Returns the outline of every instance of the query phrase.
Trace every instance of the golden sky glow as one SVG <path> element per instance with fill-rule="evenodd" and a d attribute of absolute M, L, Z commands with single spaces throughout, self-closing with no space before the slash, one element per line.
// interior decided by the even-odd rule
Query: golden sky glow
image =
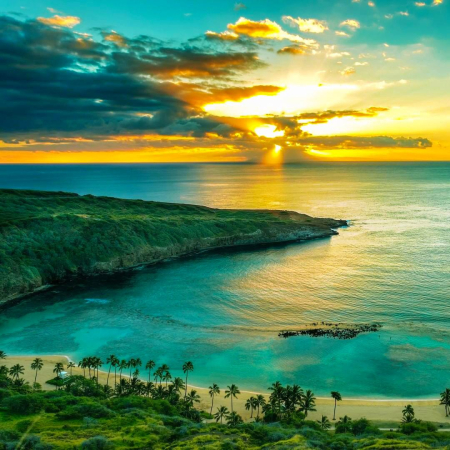
<path fill-rule="evenodd" d="M 4 119 L 0 125 L 0 163 L 52 163 L 249 161 L 270 164 L 310 160 L 450 160 L 450 62 L 444 55 L 449 40 L 439 25 L 449 18 L 448 3 L 440 1 L 412 3 L 408 8 L 395 2 L 336 2 L 326 11 L 315 5 L 308 7 L 281 0 L 282 15 L 270 6 L 264 14 L 248 10 L 210 17 L 207 27 L 200 19 L 201 11 L 186 16 L 186 37 L 173 26 L 174 39 L 147 35 L 141 23 L 135 30 L 117 22 L 115 28 L 93 28 L 92 18 L 68 13 L 71 8 L 41 10 L 33 5 L 34 17 L 0 16 L 0 35 L 17 46 L 17 60 L 0 48 L 3 71 L 0 75 L 0 91 L 4 88 L 2 112 Z M 166 21 L 166 26 L 156 31 L 163 35 L 172 29 Z"/>

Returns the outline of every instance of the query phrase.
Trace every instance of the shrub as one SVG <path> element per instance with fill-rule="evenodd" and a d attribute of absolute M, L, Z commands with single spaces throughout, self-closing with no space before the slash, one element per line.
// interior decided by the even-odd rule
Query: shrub
<path fill-rule="evenodd" d="M 39 437 L 34 435 L 30 435 L 26 437 L 25 437 L 23 441 L 21 443 L 20 447 L 19 446 L 18 447 L 19 443 L 14 447 L 11 448 L 19 448 L 23 450 L 50 450 L 54 447 L 48 444 L 42 443 Z"/>
<path fill-rule="evenodd" d="M 159 414 L 163 414 L 169 416 L 175 416 L 179 415 L 177 408 L 172 405 L 167 401 L 165 400 L 153 400 L 150 405 L 152 410 Z"/>
<path fill-rule="evenodd" d="M 74 375 L 65 380 L 64 387 L 65 385 L 65 391 L 77 397 L 81 396 L 92 397 L 105 398 L 105 394 L 103 390 L 95 381 L 87 379 L 82 376 L 78 375 Z"/>
<path fill-rule="evenodd" d="M 6 398 L 11 397 L 13 395 L 11 391 L 7 389 L 1 388 L 0 389 L 0 403 Z"/>
<path fill-rule="evenodd" d="M 97 403 L 88 403 L 72 406 L 70 406 L 57 414 L 57 417 L 63 420 L 77 419 L 81 419 L 85 417 L 90 417 L 98 419 L 103 418 L 111 417 L 114 413 L 109 409 L 102 405 Z"/>
<path fill-rule="evenodd" d="M 37 413 L 43 409 L 44 403 L 43 398 L 38 395 L 17 395 L 6 398 L 2 403 L 8 410 L 16 414 L 26 415 L 31 414 Z"/>
<path fill-rule="evenodd" d="M 4 443 L 10 441 L 18 440 L 20 438 L 20 434 L 14 431 L 6 430 L 0 430 L 0 443 Z"/>
<path fill-rule="evenodd" d="M 370 434 L 371 435 L 378 435 L 382 434 L 380 430 L 376 427 L 372 426 L 370 422 L 366 419 L 362 418 L 351 422 L 351 431 L 355 436 L 366 435 Z"/>
<path fill-rule="evenodd" d="M 437 427 L 433 424 L 429 422 L 415 422 L 411 423 L 402 423 L 399 428 L 399 431 L 404 434 L 409 435 L 416 433 L 436 432 L 437 431 Z"/>
<path fill-rule="evenodd" d="M 26 420 L 19 421 L 16 425 L 16 430 L 20 433 L 24 433 L 30 428 L 33 423 L 33 421 L 29 419 L 24 419 Z"/>
<path fill-rule="evenodd" d="M 120 410 L 136 408 L 144 410 L 149 408 L 157 402 L 145 397 L 131 396 L 126 397 L 121 397 L 112 399 L 108 402 L 109 408 L 116 410 Z"/>
<path fill-rule="evenodd" d="M 105 437 L 101 436 L 96 436 L 92 438 L 85 441 L 81 444 L 81 448 L 84 450 L 107 450 L 112 449 L 114 448 L 114 444 L 110 441 L 108 441 Z"/>

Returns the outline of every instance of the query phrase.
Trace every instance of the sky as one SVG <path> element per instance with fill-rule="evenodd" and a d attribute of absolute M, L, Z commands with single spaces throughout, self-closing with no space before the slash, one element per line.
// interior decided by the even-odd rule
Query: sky
<path fill-rule="evenodd" d="M 0 163 L 186 162 L 249 162 L 272 164 L 307 161 L 389 161 L 450 160 L 450 0 L 320 0 L 314 1 L 280 0 L 206 1 L 136 0 L 132 2 L 97 0 L 3 0 L 0 7 Z"/>

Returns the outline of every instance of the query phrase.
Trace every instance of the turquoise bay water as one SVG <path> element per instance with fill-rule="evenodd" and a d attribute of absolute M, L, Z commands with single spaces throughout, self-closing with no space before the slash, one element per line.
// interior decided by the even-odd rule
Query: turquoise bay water
<path fill-rule="evenodd" d="M 223 251 L 177 260 L 112 277 L 102 277 L 75 282 L 32 297 L 0 312 L 0 348 L 11 354 L 66 354 L 76 359 L 88 355 L 152 358 L 171 367 L 173 374 L 179 374 L 183 361 L 193 360 L 195 368 L 191 381 L 198 385 L 237 383 L 241 389 L 262 390 L 275 381 L 300 384 L 323 396 L 336 389 L 345 396 L 411 398 L 435 396 L 450 383 L 450 163 L 366 164 L 328 163 L 274 167 L 216 164 L 184 165 L 0 166 L 0 187 L 57 190 L 121 197 L 202 204 L 215 207 L 291 209 L 311 215 L 350 219 L 352 225 L 333 238 L 306 243 L 240 251 Z M 382 331 L 345 341 L 322 338 L 297 337 L 285 340 L 277 337 L 278 330 L 321 320 L 347 323 L 382 322 Z"/>

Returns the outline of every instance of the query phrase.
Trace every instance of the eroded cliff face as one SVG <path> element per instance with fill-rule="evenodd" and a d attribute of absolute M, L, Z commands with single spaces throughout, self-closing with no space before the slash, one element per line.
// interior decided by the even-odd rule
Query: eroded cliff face
<path fill-rule="evenodd" d="M 155 263 L 167 259 L 220 248 L 247 246 L 256 246 L 323 238 L 337 234 L 336 229 L 347 224 L 344 220 L 314 218 L 288 211 L 250 210 L 220 210 L 197 206 L 125 200 L 87 196 L 81 197 L 74 194 L 25 191 L 0 190 L 0 204 L 3 212 L 0 216 L 0 302 L 4 302 L 32 292 L 46 285 L 61 283 L 74 276 L 86 276 L 128 269 L 138 265 Z"/>

